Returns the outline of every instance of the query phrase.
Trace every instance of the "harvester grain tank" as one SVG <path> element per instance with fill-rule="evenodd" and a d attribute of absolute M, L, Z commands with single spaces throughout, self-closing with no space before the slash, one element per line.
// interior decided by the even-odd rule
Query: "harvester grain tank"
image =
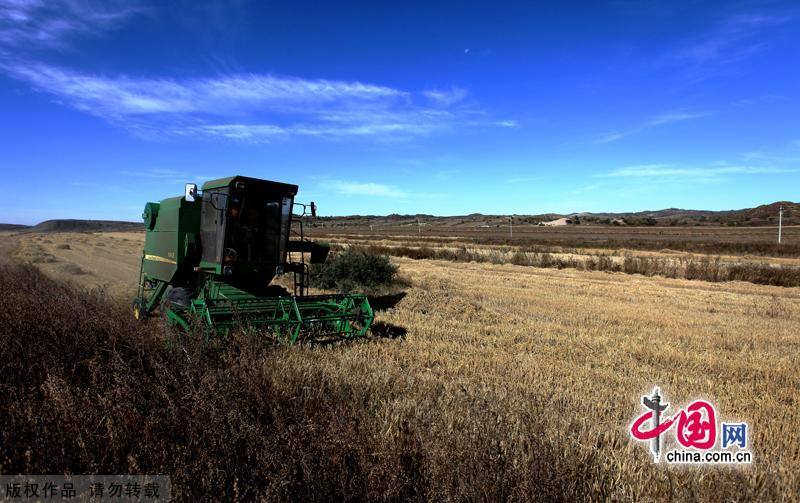
<path fill-rule="evenodd" d="M 146 204 L 143 215 L 146 232 L 137 297 L 133 303 L 134 318 L 142 319 L 158 311 L 173 325 L 189 330 L 192 323 L 199 322 L 207 329 L 227 330 L 235 326 L 261 327 L 269 329 L 285 340 L 293 342 L 306 333 L 353 337 L 365 335 L 373 320 L 373 312 L 365 295 L 357 294 L 308 295 L 309 264 L 325 262 L 329 249 L 327 245 L 305 240 L 303 223 L 308 211 L 315 217 L 315 205 L 296 204 L 294 200 L 298 186 L 241 176 L 235 176 L 205 182 L 199 194 L 194 184 L 187 184 L 185 195 Z M 271 284 L 274 277 L 292 273 L 294 294 Z M 294 214 L 293 209 L 299 206 L 303 210 L 301 215 Z"/>

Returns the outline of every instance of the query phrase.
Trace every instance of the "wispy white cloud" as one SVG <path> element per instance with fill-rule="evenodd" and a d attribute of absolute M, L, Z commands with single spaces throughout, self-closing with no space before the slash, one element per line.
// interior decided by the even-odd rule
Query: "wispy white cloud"
<path fill-rule="evenodd" d="M 599 177 L 618 178 L 650 178 L 661 179 L 670 178 L 693 179 L 717 179 L 727 176 L 736 175 L 796 173 L 800 170 L 765 166 L 737 166 L 722 164 L 708 167 L 692 168 L 680 167 L 667 164 L 647 164 L 624 167 L 601 175 Z"/>
<path fill-rule="evenodd" d="M 515 120 L 499 120 L 501 121 L 496 121 L 495 120 L 494 125 L 501 127 L 510 128 L 515 128 L 519 126 L 519 122 Z"/>
<path fill-rule="evenodd" d="M 639 126 L 625 130 L 611 132 L 604 135 L 597 139 L 595 143 L 602 144 L 614 142 L 643 131 L 668 124 L 690 120 L 704 117 L 709 115 L 709 113 L 701 112 L 693 112 L 678 110 L 657 115 L 651 118 Z"/>
<path fill-rule="evenodd" d="M 27 45 L 41 48 L 63 47 L 75 35 L 93 35 L 112 29 L 135 14 L 148 11 L 137 3 L 112 2 L 100 4 L 78 0 L 0 0 L 0 71 L 29 85 L 35 90 L 53 97 L 56 102 L 103 119 L 145 138 L 212 138 L 251 143 L 264 143 L 298 136 L 334 139 L 371 137 L 383 141 L 402 140 L 465 128 L 517 126 L 513 120 L 495 121 L 475 104 L 461 103 L 469 93 L 462 88 L 426 91 L 419 95 L 405 90 L 353 80 L 311 79 L 260 73 L 236 73 L 197 78 L 92 74 L 36 61 L 23 50 Z"/>
<path fill-rule="evenodd" d="M 780 16 L 756 14 L 741 14 L 729 18 L 704 37 L 689 44 L 675 54 L 675 58 L 688 60 L 698 63 L 730 63 L 747 57 L 762 49 L 765 45 L 757 40 L 757 34 L 762 31 L 789 22 L 792 18 L 788 16 Z"/>
<path fill-rule="evenodd" d="M 644 125 L 647 127 L 653 127 L 671 123 L 683 121 L 703 117 L 709 114 L 705 113 L 700 113 L 680 111 L 669 112 L 654 117 Z"/>
<path fill-rule="evenodd" d="M 527 183 L 539 181 L 544 180 L 545 177 L 541 176 L 527 176 L 523 177 L 515 177 L 506 179 L 504 183 L 510 184 Z"/>
<path fill-rule="evenodd" d="M 624 138 L 629 135 L 634 133 L 632 131 L 628 131 L 626 132 L 614 132 L 605 134 L 598 138 L 594 143 L 601 144 L 610 143 Z"/>
<path fill-rule="evenodd" d="M 408 201 L 417 200 L 440 200 L 450 198 L 453 194 L 446 192 L 422 192 L 416 189 L 410 190 L 390 184 L 364 181 L 342 180 L 322 177 L 318 181 L 317 191 L 321 193 L 332 193 L 347 196 L 372 197 L 381 198 L 399 199 Z"/>
<path fill-rule="evenodd" d="M 323 186 L 329 190 L 344 195 L 374 196 L 396 198 L 404 198 L 408 196 L 408 193 L 394 186 L 377 183 L 336 180 L 325 180 Z"/>
<path fill-rule="evenodd" d="M 352 82 L 302 79 L 269 75 L 234 75 L 215 78 L 181 80 L 164 78 L 110 77 L 84 74 L 61 68 L 41 64 L 31 65 L 5 65 L 5 69 L 13 76 L 29 82 L 38 89 L 53 94 L 78 109 L 106 118 L 137 115 L 203 113 L 211 115 L 225 115 L 240 111 L 255 111 L 269 109 L 287 112 L 295 108 L 345 101 L 371 102 L 402 97 L 408 93 L 386 87 Z"/>
<path fill-rule="evenodd" d="M 154 179 L 170 183 L 181 184 L 190 182 L 194 180 L 207 180 L 217 178 L 212 176 L 199 176 L 194 173 L 187 173 L 173 169 L 163 168 L 145 168 L 140 170 L 121 170 L 119 174 L 132 177 Z"/>
<path fill-rule="evenodd" d="M 782 95 L 768 94 L 764 94 L 766 95 L 761 95 L 751 98 L 740 99 L 732 104 L 737 107 L 748 107 L 757 105 L 773 103 L 786 101 L 790 101 L 790 98 Z"/>
<path fill-rule="evenodd" d="M 32 85 L 35 89 L 53 96 L 61 103 L 147 136 L 208 137 L 258 143 L 296 136 L 336 138 L 373 136 L 401 139 L 447 131 L 459 127 L 511 127 L 514 122 L 486 120 L 478 110 L 429 108 L 415 104 L 409 92 L 388 87 L 352 81 L 305 79 L 264 74 L 241 74 L 199 79 L 116 77 L 84 74 L 63 68 L 40 64 L 6 64 L 1 67 L 7 73 Z"/>
<path fill-rule="evenodd" d="M 440 181 L 448 180 L 459 173 L 461 171 L 457 169 L 443 169 L 435 172 L 434 174 L 434 178 Z"/>
<path fill-rule="evenodd" d="M 133 16 L 148 11 L 136 1 L 123 1 L 92 2 L 77 0 L 0 0 L 0 55 L 43 47 L 62 48 L 76 35 L 96 35 L 117 27 Z"/>
<path fill-rule="evenodd" d="M 777 155 L 777 154 L 760 151 L 749 151 L 741 154 L 741 158 L 747 161 L 764 161 L 781 164 L 791 164 L 800 163 L 800 155 L 795 154 L 793 155 Z"/>
<path fill-rule="evenodd" d="M 691 83 L 705 80 L 727 74 L 726 68 L 753 57 L 769 47 L 767 32 L 777 30 L 795 20 L 791 15 L 768 15 L 752 13 L 733 16 L 721 21 L 704 33 L 674 48 L 656 63 L 678 72 L 675 74 Z"/>
<path fill-rule="evenodd" d="M 120 174 L 131 176 L 162 179 L 169 179 L 178 177 L 183 174 L 173 169 L 155 168 L 146 168 L 148 169 L 136 170 L 126 170 L 120 171 Z"/>
<path fill-rule="evenodd" d="M 782 165 L 800 165 L 800 140 L 794 140 L 769 148 L 762 148 L 741 153 L 739 157 L 745 161 L 749 162 L 754 161 L 771 164 Z"/>
<path fill-rule="evenodd" d="M 251 143 L 266 143 L 276 138 L 288 136 L 288 132 L 283 128 L 277 125 L 261 124 L 223 124 L 219 125 L 211 125 L 189 126 L 171 129 L 172 134 L 179 136 L 200 136 L 215 137 Z"/>
<path fill-rule="evenodd" d="M 566 192 L 571 196 L 580 196 L 595 193 L 606 188 L 611 183 L 607 181 L 602 181 L 604 182 L 593 183 L 579 186 Z M 615 193 L 618 193 L 619 188 L 615 189 Z M 582 206 L 578 204 L 574 206 Z"/>
<path fill-rule="evenodd" d="M 467 97 L 468 93 L 466 89 L 457 87 L 453 87 L 448 90 L 428 90 L 423 92 L 423 95 L 435 104 L 443 106 L 450 106 L 462 101 Z"/>
<path fill-rule="evenodd" d="M 330 138 L 365 137 L 380 137 L 387 140 L 393 138 L 402 140 L 417 136 L 422 136 L 444 131 L 455 127 L 454 121 L 458 119 L 450 115 L 433 115 L 408 111 L 393 111 L 382 109 L 374 109 L 368 114 L 359 114 L 353 117 L 347 116 L 332 118 L 321 116 L 311 116 L 304 121 L 285 125 L 269 124 L 250 124 L 240 123 L 179 126 L 168 130 L 168 133 L 178 136 L 203 137 L 213 137 L 250 143 L 266 143 L 278 139 L 284 139 L 295 136 Z"/>

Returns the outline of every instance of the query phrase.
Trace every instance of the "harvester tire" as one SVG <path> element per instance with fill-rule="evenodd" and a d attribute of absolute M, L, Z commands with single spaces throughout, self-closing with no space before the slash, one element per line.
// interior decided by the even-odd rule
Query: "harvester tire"
<path fill-rule="evenodd" d="M 142 322 L 146 319 L 147 315 L 145 310 L 140 301 L 137 299 L 132 302 L 132 310 L 134 319 L 140 322 Z"/>

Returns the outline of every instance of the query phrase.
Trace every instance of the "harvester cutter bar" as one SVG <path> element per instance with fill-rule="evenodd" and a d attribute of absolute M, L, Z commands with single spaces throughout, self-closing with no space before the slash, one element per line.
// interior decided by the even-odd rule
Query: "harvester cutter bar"
<path fill-rule="evenodd" d="M 336 335 L 347 338 L 358 337 L 366 334 L 374 318 L 374 314 L 366 296 L 359 294 L 339 294 L 296 297 L 292 296 L 267 298 L 255 298 L 244 295 L 225 295 L 213 300 L 203 298 L 192 301 L 189 313 L 202 319 L 208 328 L 227 330 L 238 325 L 260 327 L 272 327 L 279 336 L 294 344 L 301 335 L 309 334 L 320 335 Z"/>

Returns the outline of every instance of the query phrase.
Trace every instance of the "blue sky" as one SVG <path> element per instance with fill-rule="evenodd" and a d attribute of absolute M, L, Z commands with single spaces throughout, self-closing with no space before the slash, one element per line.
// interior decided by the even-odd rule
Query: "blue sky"
<path fill-rule="evenodd" d="M 183 193 L 183 183 L 239 174 L 300 184 L 300 199 L 317 201 L 322 214 L 431 213 L 435 214 L 629 211 L 666 208 L 729 209 L 800 198 L 800 9 L 795 2 L 658 2 L 649 0 L 600 2 L 124 2 L 0 0 L 0 166 L 4 196 L 0 204 L 0 222 L 34 223 L 49 218 L 139 219 L 145 202 Z"/>

